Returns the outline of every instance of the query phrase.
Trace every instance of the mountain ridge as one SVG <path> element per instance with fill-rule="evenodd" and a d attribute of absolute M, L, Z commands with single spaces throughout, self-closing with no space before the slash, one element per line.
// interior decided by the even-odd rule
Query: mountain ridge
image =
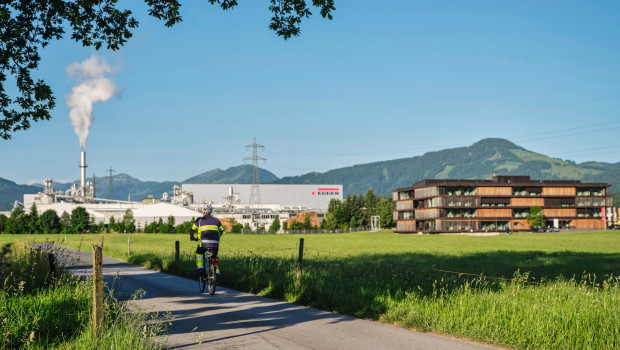
<path fill-rule="evenodd" d="M 365 193 L 371 188 L 376 194 L 389 195 L 396 188 L 408 187 L 421 180 L 435 178 L 474 179 L 487 178 L 492 175 L 528 175 L 533 179 L 580 180 L 584 182 L 608 183 L 612 185 L 611 191 L 620 193 L 620 163 L 611 163 L 591 161 L 577 164 L 573 161 L 550 157 L 521 147 L 508 140 L 497 138 L 486 138 L 467 146 L 428 152 L 422 155 L 355 165 L 330 170 L 322 173 L 314 171 L 309 173 L 281 178 L 265 169 L 259 168 L 260 183 L 283 184 L 344 184 L 344 195 Z M 252 183 L 252 166 L 247 164 L 225 169 L 213 169 L 189 178 L 184 181 L 142 181 L 124 173 L 116 176 L 114 180 L 114 199 L 127 199 L 130 195 L 134 200 L 151 195 L 158 198 L 165 192 L 171 193 L 173 186 L 185 183 L 228 183 L 233 184 Z M 22 202 L 24 193 L 36 193 L 42 189 L 38 186 L 18 185 L 11 181 L 0 178 L 0 209 L 6 210 L 16 199 Z M 98 198 L 107 198 L 109 177 L 96 178 Z M 65 184 L 54 183 L 56 190 L 65 190 L 71 187 L 71 183 Z"/>

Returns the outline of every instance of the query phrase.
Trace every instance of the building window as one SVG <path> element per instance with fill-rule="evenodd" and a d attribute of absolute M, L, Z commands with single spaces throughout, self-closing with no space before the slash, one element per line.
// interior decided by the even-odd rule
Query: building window
<path fill-rule="evenodd" d="M 477 191 L 478 190 L 474 187 L 461 187 L 463 186 L 456 187 L 452 186 L 454 187 L 446 187 L 445 190 L 445 194 L 449 196 L 472 196 L 476 195 Z"/>
<path fill-rule="evenodd" d="M 512 212 L 512 216 L 516 218 L 527 218 L 530 212 L 530 210 L 528 209 L 513 209 Z"/>
<path fill-rule="evenodd" d="M 410 192 L 408 191 L 404 191 L 406 192 L 399 192 L 399 200 L 405 200 L 410 199 Z"/>

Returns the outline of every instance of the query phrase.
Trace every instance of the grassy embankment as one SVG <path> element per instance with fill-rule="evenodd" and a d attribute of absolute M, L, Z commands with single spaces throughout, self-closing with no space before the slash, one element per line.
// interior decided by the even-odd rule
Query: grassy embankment
<path fill-rule="evenodd" d="M 323 235 L 226 235 L 220 248 L 221 265 L 225 285 L 258 294 L 324 309 L 397 324 L 403 327 L 444 333 L 511 347 L 551 349 L 561 348 L 606 349 L 620 348 L 620 280 L 617 276 L 620 265 L 620 232 L 600 232 L 480 237 L 449 235 L 395 235 L 390 232 Z M 193 277 L 192 244 L 185 235 L 131 234 L 132 256 L 127 256 L 127 235 L 105 235 L 104 254 L 156 269 Z M 301 236 L 305 238 L 303 286 L 300 292 L 295 287 L 297 245 Z M 437 270 L 446 270 L 522 281 L 537 282 L 541 284 L 489 279 L 464 274 L 446 273 Z M 175 239 L 181 241 L 182 261 L 175 264 L 173 257 Z M 100 236 L 83 235 L 82 249 L 88 249 Z M 80 237 L 67 235 L 67 246 L 78 248 Z"/>
<path fill-rule="evenodd" d="M 2 286 L 0 293 L 0 349 L 26 348 L 37 349 L 147 349 L 158 348 L 153 344 L 149 344 L 147 338 L 156 334 L 163 327 L 157 324 L 145 326 L 146 316 L 130 314 L 123 306 L 109 297 L 104 299 L 104 322 L 102 335 L 93 340 L 91 309 L 92 309 L 92 281 L 81 280 L 70 275 L 59 265 L 55 279 L 51 276 L 47 254 L 27 248 L 23 241 L 7 243 L 6 234 L 2 239 L 6 244 L 0 243 L 0 282 Z"/>

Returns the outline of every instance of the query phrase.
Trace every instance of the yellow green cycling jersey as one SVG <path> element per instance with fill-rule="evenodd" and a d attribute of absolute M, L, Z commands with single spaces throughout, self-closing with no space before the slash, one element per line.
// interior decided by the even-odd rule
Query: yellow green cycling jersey
<path fill-rule="evenodd" d="M 192 238 L 194 232 L 198 232 L 201 245 L 205 248 L 218 247 L 219 245 L 220 238 L 224 231 L 223 227 L 221 223 L 218 219 L 213 217 L 209 215 L 206 215 L 197 219 L 196 219 L 191 228 L 192 232 Z"/>

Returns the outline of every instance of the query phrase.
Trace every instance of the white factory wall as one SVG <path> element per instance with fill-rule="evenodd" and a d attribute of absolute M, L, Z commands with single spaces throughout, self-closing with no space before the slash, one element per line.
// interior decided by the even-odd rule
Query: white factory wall
<path fill-rule="evenodd" d="M 283 209 L 299 207 L 323 211 L 327 210 L 330 200 L 333 199 L 343 200 L 343 185 L 309 185 L 287 184 L 264 184 L 259 186 L 261 203 L 277 204 Z M 225 203 L 225 197 L 229 194 L 229 189 L 232 185 L 233 192 L 239 194 L 239 203 L 232 204 L 240 207 L 247 206 L 250 200 L 252 184 L 182 184 L 181 187 L 182 192 L 189 192 L 193 193 L 193 199 L 194 203 L 200 203 L 204 201 L 210 201 L 216 203 Z"/>

